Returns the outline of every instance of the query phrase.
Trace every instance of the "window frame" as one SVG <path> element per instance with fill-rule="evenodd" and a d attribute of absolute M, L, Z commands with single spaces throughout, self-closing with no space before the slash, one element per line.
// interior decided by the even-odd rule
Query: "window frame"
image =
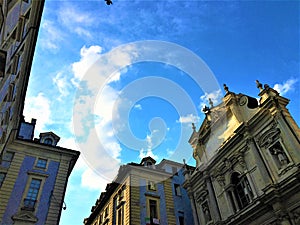
<path fill-rule="evenodd" d="M 2 161 L 1 159 L 1 163 L 0 165 L 5 168 L 9 168 L 10 167 L 12 162 L 15 155 L 15 152 L 7 151 L 6 150 L 3 154 Z M 9 159 L 6 158 L 7 154 L 11 154 L 11 157 L 7 158 Z"/>
<path fill-rule="evenodd" d="M 184 219 L 184 213 L 182 212 L 178 212 L 178 221 L 179 225 L 185 225 L 185 220 L 184 222 L 185 217 Z"/>
<path fill-rule="evenodd" d="M 148 197 L 147 196 L 146 201 L 147 217 L 150 218 L 150 223 L 151 225 L 154 224 L 153 219 L 154 218 L 160 220 L 160 199 L 158 198 L 152 197 Z M 151 201 L 155 202 L 156 210 L 156 216 L 158 217 L 151 217 L 151 206 L 150 201 Z"/>
<path fill-rule="evenodd" d="M 124 204 L 122 204 L 118 209 L 117 207 L 116 214 L 116 225 L 124 225 Z"/>
<path fill-rule="evenodd" d="M 52 138 L 48 137 L 46 137 L 43 142 L 44 144 L 49 145 L 53 145 L 54 141 Z"/>
<path fill-rule="evenodd" d="M 235 211 L 243 209 L 250 205 L 254 197 L 253 191 L 247 178 L 246 175 L 242 175 L 237 172 L 233 172 L 231 176 L 231 183 L 233 187 L 232 196 L 235 200 L 235 202 L 232 198 L 232 203 L 235 210 Z M 247 190 L 247 193 L 244 191 Z M 235 203 L 236 201 L 237 205 Z"/>
<path fill-rule="evenodd" d="M 40 198 L 42 186 L 43 184 L 43 180 L 42 178 L 32 177 L 30 178 L 30 182 L 28 182 L 28 186 L 23 199 L 23 205 L 22 209 L 24 210 L 33 211 L 37 208 L 37 203 L 39 198 Z M 31 201 L 33 201 L 33 203 L 31 202 L 30 204 L 34 204 L 30 206 L 25 205 L 27 200 L 30 202 Z M 34 181 L 38 181 L 39 182 L 38 186 L 39 187 L 33 186 L 37 184 L 33 184 Z M 32 195 L 32 192 L 34 197 L 28 195 Z"/>
<path fill-rule="evenodd" d="M 5 180 L 7 173 L 3 172 L 0 172 L 0 188 L 1 188 Z M 3 175 L 2 177 L 1 179 L 1 175 Z"/>
<path fill-rule="evenodd" d="M 48 161 L 47 159 L 41 158 L 37 158 L 36 162 L 35 167 L 39 169 L 45 169 L 43 170 L 47 169 Z M 44 163 L 38 163 L 40 162 L 43 161 L 45 162 L 45 166 Z"/>
<path fill-rule="evenodd" d="M 180 184 L 176 184 L 175 182 L 174 186 L 174 190 L 175 196 L 181 197 L 182 195 L 181 189 L 181 185 Z"/>

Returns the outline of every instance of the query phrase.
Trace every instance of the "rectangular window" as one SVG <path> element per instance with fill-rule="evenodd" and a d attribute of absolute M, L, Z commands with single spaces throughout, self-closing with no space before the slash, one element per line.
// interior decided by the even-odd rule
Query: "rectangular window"
<path fill-rule="evenodd" d="M 118 198 L 120 204 L 121 202 L 124 197 L 124 189 L 126 189 L 122 187 L 119 191 L 118 194 Z"/>
<path fill-rule="evenodd" d="M 105 218 L 108 217 L 109 212 L 109 208 L 107 207 L 105 210 L 104 218 L 105 216 Z"/>
<path fill-rule="evenodd" d="M 153 225 L 156 224 L 160 224 L 160 219 L 159 221 L 160 216 L 159 205 L 159 199 L 154 198 L 150 198 L 148 199 L 147 200 L 147 218 L 146 223 Z"/>
<path fill-rule="evenodd" d="M 41 184 L 41 180 L 37 179 L 32 179 L 28 190 L 26 198 L 24 200 L 24 208 L 28 210 L 34 210 L 36 201 L 37 201 L 38 194 Z"/>
<path fill-rule="evenodd" d="M 124 225 L 124 206 L 123 205 L 118 209 L 117 214 L 117 225 Z"/>
<path fill-rule="evenodd" d="M 185 216 L 181 215 L 179 217 L 179 225 L 184 225 L 184 217 Z"/>
<path fill-rule="evenodd" d="M 156 191 L 156 186 L 155 182 L 152 181 L 148 181 L 148 190 L 155 191 Z"/>
<path fill-rule="evenodd" d="M 14 153 L 12 152 L 4 152 L 1 164 L 2 167 L 9 168 L 13 159 L 14 155 Z"/>
<path fill-rule="evenodd" d="M 158 217 L 157 206 L 157 201 L 155 200 L 150 199 L 149 201 L 150 213 L 151 222 L 153 218 L 157 218 Z"/>
<path fill-rule="evenodd" d="M 100 224 L 102 224 L 103 220 L 103 215 L 101 213 L 100 218 Z"/>
<path fill-rule="evenodd" d="M 4 77 L 5 73 L 6 57 L 6 51 L 0 50 L 0 77 Z"/>
<path fill-rule="evenodd" d="M 22 39 L 24 28 L 25 22 L 25 18 L 24 16 L 20 16 L 17 28 L 16 35 L 16 39 L 17 41 L 21 41 Z"/>
<path fill-rule="evenodd" d="M 38 158 L 40 159 L 37 160 L 36 167 L 40 168 L 45 169 L 47 165 L 47 160 L 45 159 Z"/>
<path fill-rule="evenodd" d="M 175 194 L 177 196 L 181 196 L 181 192 L 180 185 L 178 184 L 174 184 Z"/>
<path fill-rule="evenodd" d="M 6 176 L 6 173 L 0 172 L 0 189 L 2 185 Z"/>

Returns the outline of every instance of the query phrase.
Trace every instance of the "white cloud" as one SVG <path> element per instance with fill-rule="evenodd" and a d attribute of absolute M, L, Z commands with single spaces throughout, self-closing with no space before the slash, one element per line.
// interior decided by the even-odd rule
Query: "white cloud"
<path fill-rule="evenodd" d="M 76 27 L 74 30 L 74 32 L 78 34 L 79 36 L 88 37 L 86 38 L 91 38 L 92 36 L 91 32 L 89 32 L 89 31 L 85 29 L 80 27 Z"/>
<path fill-rule="evenodd" d="M 81 178 L 81 185 L 83 188 L 92 189 L 105 191 L 106 186 L 110 181 L 102 177 L 95 173 L 92 169 L 88 168 L 82 173 Z"/>
<path fill-rule="evenodd" d="M 141 104 L 137 104 L 133 106 L 135 107 L 133 108 L 140 110 L 142 110 L 142 108 Z"/>
<path fill-rule="evenodd" d="M 77 186 L 76 188 L 83 188 L 88 190 L 86 191 L 95 190 L 104 191 L 107 183 L 109 183 L 113 180 L 106 177 L 101 176 L 95 172 L 94 168 L 89 166 L 83 155 L 80 155 L 80 156 L 76 163 L 73 171 L 72 174 L 77 174 L 77 176 L 81 177 L 80 187 Z M 115 173 L 116 175 L 116 170 Z"/>
<path fill-rule="evenodd" d="M 39 93 L 37 96 L 33 96 L 29 97 L 26 98 L 25 103 L 24 114 L 25 118 L 33 118 L 37 119 L 37 123 L 35 127 L 35 131 L 39 133 L 44 132 L 45 132 L 46 127 L 48 124 L 52 124 L 51 118 L 50 101 L 43 93 Z"/>
<path fill-rule="evenodd" d="M 149 156 L 153 158 L 154 159 L 158 159 L 158 156 L 154 154 L 152 150 L 153 146 L 153 144 L 152 140 L 153 136 L 152 136 L 154 132 L 153 131 L 152 135 L 147 135 L 146 139 L 147 143 L 147 147 L 146 149 L 142 148 L 139 153 L 139 158 L 142 159 Z"/>
<path fill-rule="evenodd" d="M 170 157 L 174 154 L 175 150 L 167 149 L 167 156 Z"/>
<path fill-rule="evenodd" d="M 294 84 L 298 82 L 298 79 L 290 78 L 292 79 L 289 79 L 282 84 L 275 84 L 273 88 L 277 91 L 282 95 L 284 95 L 288 92 L 294 89 Z"/>
<path fill-rule="evenodd" d="M 93 16 L 88 13 L 76 8 L 72 5 L 68 3 L 65 3 L 58 11 L 58 18 L 62 25 L 71 32 L 75 33 L 82 37 L 84 37 L 91 38 L 92 36 L 90 32 L 89 31 L 88 27 L 92 26 L 95 21 Z"/>
<path fill-rule="evenodd" d="M 212 100 L 214 106 L 215 106 L 220 103 L 222 97 L 222 93 L 220 89 L 210 93 L 206 93 L 200 97 L 200 103 L 199 108 L 202 110 L 205 105 L 209 106 L 210 107 L 209 103 L 209 99 L 211 99 L 211 102 Z"/>
<path fill-rule="evenodd" d="M 66 26 L 72 27 L 75 24 L 80 24 L 88 26 L 93 24 L 95 18 L 86 12 L 85 12 L 81 10 L 77 9 L 70 4 L 66 4 L 62 7 L 60 8 L 58 13 L 60 21 Z"/>
<path fill-rule="evenodd" d="M 52 79 L 53 82 L 57 87 L 60 94 L 61 95 L 59 99 L 61 99 L 61 97 L 65 97 L 65 96 L 69 95 L 69 93 L 68 89 L 70 85 L 69 84 L 67 80 L 66 76 L 64 76 L 62 72 L 58 72 L 56 76 Z"/>
<path fill-rule="evenodd" d="M 60 43 L 64 38 L 65 35 L 64 34 L 53 21 L 48 20 L 44 19 L 41 25 L 41 34 L 42 32 L 41 39 L 41 44 L 42 48 L 52 50 L 58 50 L 60 47 Z"/>
<path fill-rule="evenodd" d="M 75 61 L 72 65 L 72 68 L 75 78 L 80 80 L 86 73 L 90 67 L 94 64 L 99 57 L 102 51 L 102 48 L 99 46 L 91 46 L 87 48 L 86 46 L 83 46 L 80 51 L 80 55 L 81 57 L 80 61 L 76 62 Z"/>
<path fill-rule="evenodd" d="M 121 74 L 121 72 L 117 71 L 119 72 L 115 72 L 112 76 L 111 75 L 108 81 L 106 82 L 109 83 L 116 82 L 120 80 Z"/>
<path fill-rule="evenodd" d="M 84 93 L 75 100 L 74 112 L 72 120 L 74 127 L 75 134 L 78 138 L 79 148 L 88 165 L 82 174 L 82 185 L 91 189 L 100 188 L 101 184 L 109 182 L 116 176 L 120 163 L 120 154 L 122 149 L 114 132 L 115 127 L 112 126 L 113 115 L 115 109 L 122 99 L 119 99 L 119 92 L 108 85 L 109 82 L 120 80 L 121 73 L 117 68 L 125 66 L 131 62 L 131 56 L 125 51 L 118 51 L 107 53 L 106 58 L 101 58 L 102 48 L 99 46 L 91 46 L 89 47 L 83 46 L 79 53 L 81 57 L 79 61 L 75 62 L 71 65 L 74 77 L 73 80 L 80 91 L 81 89 L 80 83 L 87 85 L 82 90 Z M 102 175 L 100 181 L 97 173 Z M 114 71 L 114 73 L 106 72 L 108 71 Z M 105 77 L 108 74 L 113 76 Z"/>
<path fill-rule="evenodd" d="M 183 123 L 181 124 L 190 123 L 195 123 L 199 122 L 200 118 L 199 117 L 192 114 L 189 114 L 185 116 L 180 116 L 179 120 L 175 121 L 178 123 Z"/>

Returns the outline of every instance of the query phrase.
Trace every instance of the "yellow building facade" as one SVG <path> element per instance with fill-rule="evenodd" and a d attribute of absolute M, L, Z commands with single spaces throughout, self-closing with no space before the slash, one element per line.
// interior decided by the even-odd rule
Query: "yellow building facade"
<path fill-rule="evenodd" d="M 1 28 L 0 39 L 0 105 L 0 152 L 2 155 L 3 147 L 8 143 L 11 138 L 16 138 L 16 132 L 22 119 L 23 108 L 31 67 L 33 57 L 39 28 L 44 4 L 44 0 L 1 0 L 0 3 L 1 9 L 0 24 Z"/>
<path fill-rule="evenodd" d="M 68 178 L 79 156 L 79 152 L 69 149 L 63 148 L 58 146 L 59 137 L 55 134 L 51 132 L 42 133 L 39 138 L 34 138 L 34 130 L 36 119 L 26 123 L 23 117 L 24 102 L 36 43 L 45 0 L 0 0 L 0 114 L 0 224 L 3 225 L 43 225 L 47 224 L 51 225 L 58 224 L 62 209 L 65 209 L 64 198 Z"/>
<path fill-rule="evenodd" d="M 183 165 L 175 162 L 164 160 L 160 163 L 156 165 L 154 159 L 147 157 L 142 160 L 140 164 L 134 163 L 130 163 L 120 167 L 117 177 L 111 184 L 107 185 L 106 192 L 103 192 L 92 208 L 90 216 L 84 220 L 84 225 L 100 225 L 104 224 L 111 225 L 138 225 L 159 224 L 180 225 L 187 224 L 194 225 L 193 221 L 189 199 L 186 192 L 182 187 L 182 183 L 184 179 L 182 172 Z"/>
<path fill-rule="evenodd" d="M 75 164 L 79 156 L 79 152 L 72 150 L 60 147 L 57 144 L 60 138 L 55 134 L 51 132 L 41 133 L 39 137 L 32 139 L 36 121 L 33 119 L 30 123 L 22 121 L 16 138 L 6 145 L 0 165 L 0 224 L 11 225 L 35 224 L 38 225 L 50 225 L 59 224 L 59 221 L 62 209 L 65 209 L 64 197 L 68 179 Z"/>
<path fill-rule="evenodd" d="M 198 131 L 193 125 L 193 132 L 189 141 L 194 150 L 193 155 L 197 165 L 195 170 L 185 170 L 186 180 L 184 184 L 193 203 L 194 217 L 198 225 L 212 224 L 241 225 L 300 225 L 300 184 L 299 180 L 300 150 L 300 130 L 286 107 L 289 101 L 267 85 L 263 85 L 257 81 L 257 86 L 259 90 L 259 100 L 244 94 L 236 94 L 230 91 L 228 87 L 224 85 L 226 93 L 221 104 L 203 108 L 206 117 Z"/>

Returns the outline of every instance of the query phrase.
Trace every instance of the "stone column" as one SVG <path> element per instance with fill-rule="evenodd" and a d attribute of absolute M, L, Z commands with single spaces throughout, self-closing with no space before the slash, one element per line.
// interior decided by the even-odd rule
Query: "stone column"
<path fill-rule="evenodd" d="M 189 198 L 191 203 L 192 210 L 194 222 L 194 225 L 200 225 L 200 224 L 197 211 L 196 204 L 193 193 L 190 189 L 189 187 L 188 190 L 187 188 Z"/>
<path fill-rule="evenodd" d="M 264 180 L 265 186 L 266 186 L 273 183 L 274 178 L 268 170 L 267 165 L 266 166 L 263 158 L 260 152 L 260 150 L 258 146 L 253 138 L 249 138 L 247 141 L 247 144 L 249 148 L 249 150 L 253 152 L 255 159 L 256 163 L 261 163 L 263 165 L 259 167 L 259 171 L 263 180 Z M 257 195 L 259 194 L 257 189 L 254 189 L 254 190 L 257 194 Z"/>
<path fill-rule="evenodd" d="M 224 190 L 225 192 L 225 196 L 224 194 L 229 210 L 230 208 L 230 212 L 231 214 L 229 215 L 233 215 L 235 213 L 234 210 L 234 205 L 233 207 L 232 202 L 229 195 L 229 191 L 228 190 Z"/>
<path fill-rule="evenodd" d="M 215 195 L 215 191 L 214 191 L 211 179 L 212 178 L 208 175 L 206 175 L 205 179 L 209 195 L 209 199 L 210 207 L 212 210 L 212 217 L 215 222 L 221 220 L 221 216 L 218 208 L 218 204 Z"/>

